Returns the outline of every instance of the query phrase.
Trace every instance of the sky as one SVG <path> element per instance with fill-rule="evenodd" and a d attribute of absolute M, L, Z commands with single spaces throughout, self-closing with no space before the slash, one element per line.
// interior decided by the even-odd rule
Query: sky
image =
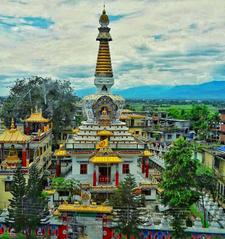
<path fill-rule="evenodd" d="M 171 85 L 196 84 L 216 80 L 225 80 L 225 0 L 101 0 L 0 0 L 0 95 L 6 95 L 16 79 L 30 77 L 36 75 L 55 79 L 70 80 L 75 90 L 93 87 L 95 67 L 98 48 L 97 38 L 99 23 L 99 17 L 102 11 L 104 2 L 110 19 L 111 35 L 113 40 L 110 44 L 111 55 L 115 81 L 115 88 L 126 88 L 147 85 Z"/>

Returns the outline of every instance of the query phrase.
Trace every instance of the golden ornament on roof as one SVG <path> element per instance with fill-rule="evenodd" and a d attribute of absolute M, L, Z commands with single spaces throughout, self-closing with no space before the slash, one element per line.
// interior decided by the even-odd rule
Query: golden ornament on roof
<path fill-rule="evenodd" d="M 106 11 L 104 7 L 101 17 L 100 15 L 100 17 L 99 22 L 102 27 L 107 27 L 109 24 L 109 18 L 107 14 L 106 15 Z"/>

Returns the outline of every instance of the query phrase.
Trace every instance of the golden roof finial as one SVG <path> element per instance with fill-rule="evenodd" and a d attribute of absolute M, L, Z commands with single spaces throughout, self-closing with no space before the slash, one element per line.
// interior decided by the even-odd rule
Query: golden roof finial
<path fill-rule="evenodd" d="M 15 124 L 13 116 L 11 120 L 11 125 L 10 129 L 15 129 Z"/>

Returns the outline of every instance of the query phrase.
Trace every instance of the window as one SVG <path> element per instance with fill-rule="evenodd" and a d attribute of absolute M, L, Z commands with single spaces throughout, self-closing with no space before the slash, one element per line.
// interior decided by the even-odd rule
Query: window
<path fill-rule="evenodd" d="M 168 139 L 172 139 L 172 135 L 170 134 L 168 134 L 167 137 Z"/>
<path fill-rule="evenodd" d="M 58 191 L 60 197 L 65 196 L 69 196 L 69 191 Z"/>
<path fill-rule="evenodd" d="M 87 164 L 80 164 L 80 174 L 87 174 Z"/>
<path fill-rule="evenodd" d="M 129 164 L 123 164 L 123 169 L 122 167 L 123 174 L 129 174 L 130 172 L 129 168 Z"/>
<path fill-rule="evenodd" d="M 219 169 L 220 165 L 220 159 L 216 157 L 214 161 L 214 168 Z"/>
<path fill-rule="evenodd" d="M 13 181 L 5 181 L 5 192 L 10 192 L 12 188 L 12 185 Z"/>

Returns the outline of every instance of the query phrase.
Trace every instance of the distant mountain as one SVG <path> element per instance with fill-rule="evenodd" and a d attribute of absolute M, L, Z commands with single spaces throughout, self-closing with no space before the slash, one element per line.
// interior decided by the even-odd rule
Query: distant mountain
<path fill-rule="evenodd" d="M 209 82 L 195 85 L 181 85 L 177 86 L 161 85 L 152 85 L 136 87 L 120 90 L 113 90 L 113 93 L 118 94 L 122 96 L 127 99 L 153 99 L 186 100 L 225 100 L 225 81 L 213 81 Z M 89 89 L 84 89 L 76 91 L 76 94 L 81 97 L 91 94 L 95 92 L 95 88 L 87 88 Z"/>

